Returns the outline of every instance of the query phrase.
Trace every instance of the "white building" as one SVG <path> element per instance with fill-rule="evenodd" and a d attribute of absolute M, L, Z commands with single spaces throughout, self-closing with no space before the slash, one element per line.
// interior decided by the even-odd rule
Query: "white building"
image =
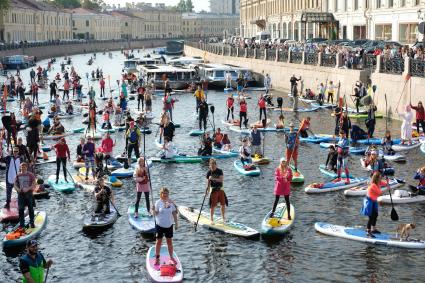
<path fill-rule="evenodd" d="M 415 42 L 419 36 L 417 31 L 418 23 L 424 20 L 425 12 L 425 0 L 323 0 L 322 5 L 322 11 L 333 13 L 335 17 L 339 22 L 339 38 L 362 39 L 366 38 L 380 40 L 397 41 L 403 44 L 411 44 Z"/>
<path fill-rule="evenodd" d="M 230 14 L 235 15 L 240 13 L 240 0 L 210 0 L 210 9 L 211 13 L 218 14 Z"/>

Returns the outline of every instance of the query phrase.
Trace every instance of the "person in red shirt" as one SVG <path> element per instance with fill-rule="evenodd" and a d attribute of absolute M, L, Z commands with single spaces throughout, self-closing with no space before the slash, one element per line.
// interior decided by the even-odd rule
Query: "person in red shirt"
<path fill-rule="evenodd" d="M 232 119 L 233 122 L 234 118 L 234 100 L 233 95 L 234 94 L 230 93 L 226 101 L 227 111 L 227 116 L 226 121 L 230 122 L 229 117 L 231 113 Z"/>
<path fill-rule="evenodd" d="M 381 49 L 377 48 L 375 48 L 375 50 L 373 54 L 373 55 L 377 56 L 382 54 L 382 53 Z"/>
<path fill-rule="evenodd" d="M 140 101 L 142 105 L 142 111 L 144 111 L 144 97 L 146 89 L 141 85 L 142 86 L 139 86 L 137 90 L 138 94 L 138 99 L 137 97 L 138 103 L 138 108 L 137 108 L 140 112 Z"/>
<path fill-rule="evenodd" d="M 247 110 L 247 104 L 244 98 L 242 96 L 240 99 L 239 97 L 240 111 L 240 119 L 239 123 L 240 129 L 242 124 L 242 119 L 244 119 L 243 125 L 244 123 L 245 128 L 248 128 Z"/>
<path fill-rule="evenodd" d="M 106 133 L 106 134 L 104 138 L 101 143 L 101 151 L 104 153 L 105 157 L 105 162 L 107 166 L 108 164 L 108 159 L 110 159 L 113 155 L 113 148 L 115 145 L 113 141 L 110 136 L 110 133 Z"/>
<path fill-rule="evenodd" d="M 103 97 L 105 94 L 105 80 L 102 78 L 104 77 L 102 77 L 99 82 L 100 88 L 100 97 Z"/>
<path fill-rule="evenodd" d="M 311 118 L 309 117 L 305 117 L 301 122 L 300 127 L 298 131 L 301 137 L 303 138 L 307 138 L 308 136 L 307 130 L 310 128 L 310 122 Z"/>
<path fill-rule="evenodd" d="M 262 119 L 262 113 L 264 113 L 264 119 L 267 120 L 266 107 L 266 101 L 263 94 L 262 93 L 259 99 L 258 103 L 260 114 L 259 120 L 261 123 Z"/>
<path fill-rule="evenodd" d="M 64 90 L 63 95 L 63 101 L 65 101 L 65 98 L 66 96 L 68 101 L 69 99 L 69 94 L 70 84 L 69 80 L 65 80 L 63 87 Z"/>
<path fill-rule="evenodd" d="M 361 211 L 363 215 L 370 217 L 367 224 L 367 236 L 371 238 L 375 238 L 374 234 L 381 234 L 376 228 L 376 224 L 378 215 L 378 202 L 377 200 L 380 195 L 382 195 L 382 191 L 380 187 L 381 182 L 382 178 L 380 172 L 375 172 L 371 179 L 370 185 L 367 190 L 367 196 Z"/>
<path fill-rule="evenodd" d="M 32 102 L 34 105 L 36 100 L 37 101 L 37 105 L 39 105 L 38 96 L 38 88 L 39 90 L 37 83 L 33 82 L 35 83 L 32 83 L 31 87 L 32 97 Z"/>
<path fill-rule="evenodd" d="M 423 105 L 421 101 L 419 101 L 418 104 L 418 106 L 414 106 L 410 103 L 411 108 L 415 110 L 416 112 L 416 124 L 418 135 L 420 132 L 420 126 L 422 126 L 423 133 L 425 134 L 425 110 Z"/>
<path fill-rule="evenodd" d="M 63 167 L 63 171 L 65 182 L 68 182 L 66 172 L 67 172 L 66 167 L 66 160 L 70 161 L 70 151 L 65 139 L 66 138 L 61 138 L 59 142 L 53 146 L 51 147 L 55 149 L 56 153 L 56 183 L 58 183 L 59 176 L 60 170 L 60 164 L 62 163 Z"/>

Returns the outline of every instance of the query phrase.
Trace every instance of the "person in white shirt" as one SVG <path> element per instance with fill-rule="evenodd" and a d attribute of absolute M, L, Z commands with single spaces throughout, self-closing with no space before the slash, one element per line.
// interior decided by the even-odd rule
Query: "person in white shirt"
<path fill-rule="evenodd" d="M 230 72 L 226 72 L 225 76 L 226 84 L 225 88 L 229 88 L 233 87 L 231 85 L 231 80 L 232 80 Z"/>
<path fill-rule="evenodd" d="M 167 244 L 170 260 L 175 264 L 177 264 L 173 256 L 174 253 L 173 248 L 173 225 L 176 231 L 178 229 L 177 208 L 176 204 L 169 198 L 169 190 L 164 187 L 160 189 L 160 198 L 155 204 L 152 214 L 155 216 L 156 228 L 155 265 L 160 265 L 160 251 L 163 237 L 165 236 Z"/>

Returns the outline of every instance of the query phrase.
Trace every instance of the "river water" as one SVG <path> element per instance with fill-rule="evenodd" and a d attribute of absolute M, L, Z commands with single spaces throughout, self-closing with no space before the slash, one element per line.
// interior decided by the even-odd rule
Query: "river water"
<path fill-rule="evenodd" d="M 423 251 L 408 250 L 370 245 L 322 235 L 315 232 L 314 224 L 317 220 L 342 225 L 366 225 L 367 219 L 359 214 L 363 198 L 347 198 L 340 192 L 308 196 L 302 189 L 308 184 L 327 180 L 318 170 L 318 166 L 326 160 L 327 152 L 313 144 L 303 144 L 300 149 L 299 168 L 306 177 L 305 184 L 292 186 L 291 202 L 297 211 L 295 224 L 290 232 L 280 239 L 266 240 L 247 240 L 199 228 L 196 233 L 192 225 L 183 219 L 179 219 L 180 227 L 174 236 L 175 249 L 183 264 L 185 281 L 191 282 L 421 282 L 425 276 Z M 117 207 L 123 216 L 110 229 L 99 235 L 87 235 L 82 232 L 82 220 L 85 213 L 91 209 L 94 201 L 91 195 L 81 190 L 69 195 L 52 192 L 50 199 L 37 201 L 37 208 L 47 211 L 48 223 L 39 240 L 41 249 L 45 256 L 53 259 L 54 263 L 49 274 L 48 282 L 150 282 L 145 267 L 145 256 L 148 249 L 155 241 L 151 238 L 146 238 L 131 228 L 126 217 L 127 208 L 135 201 L 135 186 L 132 180 L 125 178 L 123 187 L 115 190 Z M 229 201 L 228 218 L 259 229 L 262 218 L 270 210 L 273 203 L 273 173 L 284 150 L 283 135 L 276 133 L 266 133 L 266 155 L 272 159 L 271 164 L 261 167 L 262 174 L 258 177 L 244 177 L 233 168 L 233 159 L 218 160 L 218 165 L 224 172 L 225 188 Z M 157 200 L 159 187 L 165 186 L 171 189 L 171 198 L 181 205 L 200 207 L 205 189 L 205 176 L 208 168 L 206 162 L 199 164 L 155 164 L 151 171 L 154 196 Z M 175 105 L 174 120 L 183 126 L 176 130 L 176 143 L 181 150 L 187 153 L 195 153 L 200 139 L 188 136 L 189 131 L 198 125 L 193 114 L 195 103 L 191 93 L 177 96 L 179 100 Z M 99 53 L 92 67 L 86 64 L 90 55 L 72 56 L 73 62 L 85 82 L 85 73 L 99 66 L 111 79 L 112 88 L 116 88 L 115 80 L 119 78 L 124 57 L 115 51 L 113 59 Z M 415 222 L 418 227 L 413 233 L 414 238 L 425 238 L 424 205 L 419 204 L 396 207 L 401 223 Z M 4 250 L 0 258 L 0 282 L 16 282 L 20 275 L 17 261 L 23 250 Z M 410 180 L 417 167 L 425 165 L 424 155 L 417 149 L 407 153 L 408 161 L 404 164 L 395 164 L 396 176 Z M 332 133 L 334 122 L 328 109 L 308 114 L 312 117 L 312 130 L 316 133 Z M 214 120 L 217 127 L 223 128 L 220 121 L 225 117 L 225 96 L 222 91 L 208 91 L 208 101 L 216 107 Z M 381 207 L 377 226 L 383 231 L 395 231 L 398 223 L 390 221 L 390 206 Z M 365 173 L 360 167 L 359 156 L 351 155 L 350 167 L 354 175 L 364 177 Z M 153 134 L 146 136 L 146 153 L 150 156 L 157 152 L 153 143 L 157 126 L 152 125 Z M 248 100 L 248 115 L 251 121 L 257 120 L 258 114 L 255 109 L 256 93 L 251 93 L 252 99 Z M 67 129 L 82 127 L 81 117 L 62 121 Z M 391 120 L 388 125 L 395 137 L 399 136 L 400 122 Z M 54 163 L 42 166 L 41 174 L 46 177 L 55 171 Z M 67 139 L 74 157 L 79 135 L 74 135 Z M 121 153 L 123 148 L 122 133 L 117 133 L 116 153 Z M 307 115 L 286 113 L 286 121 L 296 121 Z M 377 136 L 385 131 L 385 122 L 382 118 L 377 125 Z M 157 116 L 162 108 L 158 97 L 152 105 Z M 50 77 L 60 71 L 59 63 L 62 58 L 58 58 Z M 233 132 L 229 132 L 232 143 L 238 144 L 239 136 Z M 21 72 L 27 83 L 29 79 L 29 69 Z M 39 94 L 42 101 L 48 101 L 48 94 Z M 273 120 L 277 119 L 278 113 L 269 112 Z M 283 104 L 290 105 L 290 101 L 286 97 Z M 130 101 L 130 107 L 135 107 L 136 101 Z M 3 192 L 0 199 L 3 203 L 5 197 Z M 96 81 L 93 86 L 98 90 Z M 76 172 L 69 166 L 71 172 Z"/>

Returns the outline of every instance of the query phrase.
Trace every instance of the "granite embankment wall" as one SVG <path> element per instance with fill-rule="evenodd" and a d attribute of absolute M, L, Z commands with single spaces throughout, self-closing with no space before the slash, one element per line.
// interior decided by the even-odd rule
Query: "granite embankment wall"
<path fill-rule="evenodd" d="M 132 41 L 115 41 L 111 42 L 109 41 L 105 42 L 95 41 L 91 42 L 74 44 L 52 45 L 32 47 L 24 47 L 16 49 L 0 50 L 0 58 L 2 57 L 14 55 L 25 55 L 36 56 L 38 60 L 54 57 L 59 57 L 67 55 L 82 54 L 80 53 L 100 52 L 106 50 L 119 50 L 123 48 L 126 49 L 132 49 L 151 48 L 165 46 L 167 40 L 155 39 L 150 40 Z"/>
<path fill-rule="evenodd" d="M 368 70 L 357 70 L 290 63 L 241 57 L 225 56 L 207 52 L 191 46 L 185 46 L 185 54 L 188 56 L 201 56 L 210 62 L 231 64 L 247 68 L 255 72 L 257 77 L 262 78 L 265 74 L 269 74 L 272 79 L 273 88 L 284 91 L 288 91 L 290 77 L 294 74 L 303 78 L 303 89 L 310 88 L 316 91 L 318 83 L 332 80 L 335 83 L 341 82 L 340 95 L 342 96 L 347 95 L 346 99 L 349 106 L 354 106 L 353 100 L 348 95 L 352 95 L 354 84 L 359 80 L 365 82 L 370 78 L 373 84 L 378 86 L 375 95 L 375 101 L 379 112 L 385 114 L 385 94 L 387 95 L 389 115 L 397 118 L 394 114 L 394 110 L 398 106 L 399 112 L 403 111 L 403 105 L 409 102 L 410 98 L 414 105 L 420 100 L 425 101 L 425 78 L 413 77 L 406 85 L 405 82 L 406 73 L 402 75 L 394 75 L 375 72 Z M 379 70 L 379 66 L 375 69 Z"/>

